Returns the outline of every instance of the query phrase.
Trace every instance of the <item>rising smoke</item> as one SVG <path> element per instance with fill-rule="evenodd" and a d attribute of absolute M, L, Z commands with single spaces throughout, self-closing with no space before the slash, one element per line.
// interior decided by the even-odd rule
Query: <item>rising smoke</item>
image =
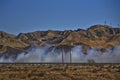
<path fill-rule="evenodd" d="M 85 55 L 82 51 L 82 46 L 75 46 L 77 47 L 73 47 L 71 50 L 72 54 L 71 52 L 72 57 L 71 62 L 74 63 L 87 63 L 91 60 L 95 62 L 96 63 L 120 63 L 120 46 L 117 46 L 112 49 L 106 49 L 104 52 L 100 50 L 97 49 L 99 48 L 92 48 L 88 50 L 86 54 Z M 28 62 L 26 63 L 30 62 L 35 63 L 33 62 L 38 63 L 61 63 L 62 61 L 62 54 L 61 49 L 52 48 L 52 50 L 51 51 L 47 50 L 51 47 L 44 47 L 40 48 L 32 48 L 28 49 L 28 53 L 24 53 L 24 52 L 17 55 L 17 56 L 14 60 L 11 56 L 7 58 L 7 59 L 3 56 L 0 57 L 0 62 Z M 69 63 L 70 61 L 70 51 L 69 51 L 65 53 L 64 54 L 64 61 L 65 63 Z"/>

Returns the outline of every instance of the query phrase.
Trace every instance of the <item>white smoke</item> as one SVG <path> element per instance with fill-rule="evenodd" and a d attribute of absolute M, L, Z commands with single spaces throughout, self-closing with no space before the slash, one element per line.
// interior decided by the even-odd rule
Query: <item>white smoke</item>
<path fill-rule="evenodd" d="M 87 52 L 87 54 L 84 54 L 82 51 L 82 46 L 77 46 L 71 49 L 72 53 L 71 52 L 72 58 L 72 63 L 88 63 L 89 60 L 92 60 L 97 63 L 120 63 L 120 46 L 117 46 L 112 49 L 106 49 L 103 53 L 100 49 L 96 48 L 89 49 Z M 12 59 L 12 57 L 7 58 L 6 60 L 3 55 L 0 59 L 0 62 L 30 62 L 35 63 L 33 62 L 38 63 L 61 63 L 62 61 L 62 53 L 60 49 L 58 49 L 58 53 L 54 51 L 57 49 L 53 48 L 52 51 L 46 52 L 50 47 L 43 47 L 41 48 L 33 48 L 29 50 L 27 54 L 23 52 L 24 53 L 19 54 L 16 59 Z M 64 61 L 65 63 L 69 63 L 70 61 L 70 51 L 66 52 L 68 53 L 64 53 Z"/>

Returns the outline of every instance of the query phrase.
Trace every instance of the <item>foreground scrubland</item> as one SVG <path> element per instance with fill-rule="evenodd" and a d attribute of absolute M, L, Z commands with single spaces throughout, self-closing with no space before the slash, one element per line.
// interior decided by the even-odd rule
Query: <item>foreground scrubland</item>
<path fill-rule="evenodd" d="M 0 80 L 120 80 L 120 64 L 95 64 L 97 65 L 93 64 L 64 64 L 65 65 L 61 64 L 50 64 L 34 65 L 36 64 L 32 65 L 15 65 L 3 64 L 5 65 L 0 64 Z"/>

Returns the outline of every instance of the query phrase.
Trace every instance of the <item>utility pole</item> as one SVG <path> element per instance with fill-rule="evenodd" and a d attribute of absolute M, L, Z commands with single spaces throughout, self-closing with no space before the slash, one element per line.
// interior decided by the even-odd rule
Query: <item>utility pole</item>
<path fill-rule="evenodd" d="M 70 63 L 72 63 L 72 51 L 70 46 Z"/>
<path fill-rule="evenodd" d="M 64 49 L 63 46 L 61 52 L 62 50 L 62 64 L 64 64 Z"/>

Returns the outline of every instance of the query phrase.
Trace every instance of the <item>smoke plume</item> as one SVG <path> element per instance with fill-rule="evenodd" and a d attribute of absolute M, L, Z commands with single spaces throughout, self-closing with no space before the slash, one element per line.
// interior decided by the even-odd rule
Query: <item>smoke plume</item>
<path fill-rule="evenodd" d="M 86 54 L 85 55 L 82 51 L 82 46 L 75 46 L 77 47 L 73 47 L 71 50 L 71 63 L 87 63 L 91 62 L 100 63 L 120 63 L 120 46 L 117 46 L 111 49 L 106 49 L 104 52 L 97 48 L 92 48 L 88 50 Z M 35 63 L 33 62 L 38 63 L 62 63 L 62 53 L 61 49 L 52 48 L 52 50 L 49 50 L 50 47 L 44 47 L 40 48 L 32 48 L 28 49 L 28 53 L 26 53 L 24 52 L 17 55 L 16 58 L 14 58 L 10 56 L 7 58 L 4 57 L 4 55 L 0 57 L 0 62 L 22 62 L 20 63 L 24 62 L 28 63 L 30 62 Z M 65 51 L 63 55 L 64 63 L 69 63 L 70 61 L 70 51 L 66 52 Z"/>

